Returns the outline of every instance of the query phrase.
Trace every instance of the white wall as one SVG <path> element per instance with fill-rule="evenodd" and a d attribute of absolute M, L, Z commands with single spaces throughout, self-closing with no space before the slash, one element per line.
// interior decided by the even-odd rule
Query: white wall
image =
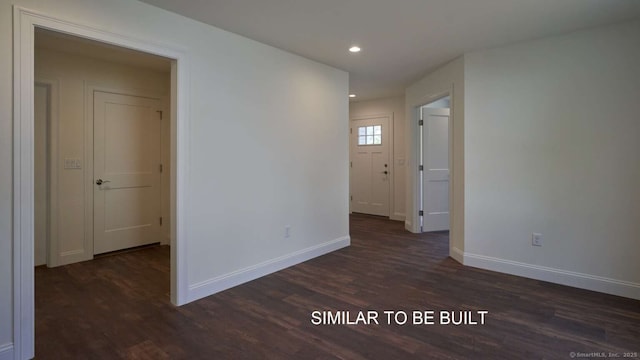
<path fill-rule="evenodd" d="M 465 204 L 465 264 L 477 266 L 640 299 L 640 120 L 640 21 L 584 31 L 465 55 Z M 539 248 L 531 246 L 531 232 L 543 233 L 543 246 Z"/>
<path fill-rule="evenodd" d="M 185 221 L 187 256 L 189 299 L 207 295 L 231 284 L 248 280 L 261 271 L 271 271 L 279 265 L 292 263 L 348 244 L 348 75 L 344 72 L 138 2 L 123 0 L 61 0 L 53 2 L 17 0 L 13 3 L 61 18 L 126 35 L 184 49 L 189 58 L 189 94 L 188 105 L 190 117 L 187 208 Z M 0 274 L 0 347 L 12 342 L 12 278 L 12 57 L 12 10 L 10 1 L 3 1 L 0 5 L 0 65 Z M 291 238 L 284 239 L 284 225 L 291 225 Z"/>
<path fill-rule="evenodd" d="M 58 214 L 57 229 L 59 265 L 92 258 L 92 252 L 85 248 L 86 223 L 93 218 L 85 219 L 86 193 L 84 187 L 87 182 L 85 170 L 93 159 L 85 157 L 85 109 L 85 86 L 96 86 L 126 93 L 138 93 L 151 96 L 168 97 L 170 86 L 170 74 L 127 65 L 103 61 L 88 57 L 37 48 L 34 67 L 36 79 L 56 80 L 59 85 L 58 141 L 58 158 L 55 166 L 58 172 Z M 64 169 L 64 158 L 81 159 L 83 169 Z M 157 240 L 166 242 L 169 232 L 169 221 L 163 222 L 163 238 Z M 168 154 L 168 137 L 163 140 L 163 153 Z M 166 200 L 169 196 L 169 186 L 163 186 L 163 196 Z M 162 212 L 165 219 L 169 219 L 169 208 L 164 208 Z M 163 129 L 166 134 L 169 122 L 166 117 L 163 122 Z M 169 171 L 165 171 L 162 176 L 164 181 Z"/>
<path fill-rule="evenodd" d="M 351 119 L 373 115 L 392 114 L 393 118 L 393 146 L 392 153 L 394 165 L 393 182 L 393 189 L 391 189 L 391 197 L 390 218 L 396 220 L 405 220 L 405 214 L 406 161 L 405 154 L 405 103 L 404 95 L 400 97 L 386 98 L 373 100 L 350 102 L 349 107 L 349 115 Z"/>
<path fill-rule="evenodd" d="M 464 101 L 465 97 L 464 70 L 464 58 L 460 57 L 452 61 L 428 75 L 406 89 L 406 131 L 405 136 L 407 147 L 407 186 L 406 207 L 407 215 L 405 223 L 407 230 L 414 232 L 420 232 L 420 226 L 418 220 L 420 185 L 418 179 L 418 170 L 419 132 L 417 122 L 418 118 L 417 114 L 418 108 L 440 98 L 444 95 L 449 94 L 451 103 L 451 124 L 452 128 L 450 150 L 450 171 L 451 202 L 450 255 L 461 263 L 465 244 L 464 239 L 464 213 L 465 207 L 464 189 L 465 173 L 464 142 L 465 114 Z"/>

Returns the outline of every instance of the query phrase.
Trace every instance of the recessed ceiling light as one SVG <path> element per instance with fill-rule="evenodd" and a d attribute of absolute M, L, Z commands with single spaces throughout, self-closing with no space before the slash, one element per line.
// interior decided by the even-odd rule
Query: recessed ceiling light
<path fill-rule="evenodd" d="M 361 51 L 361 48 L 357 46 L 353 46 L 348 50 L 351 52 L 356 53 Z"/>
<path fill-rule="evenodd" d="M 356 94 L 349 94 L 349 98 L 355 98 L 356 96 Z"/>

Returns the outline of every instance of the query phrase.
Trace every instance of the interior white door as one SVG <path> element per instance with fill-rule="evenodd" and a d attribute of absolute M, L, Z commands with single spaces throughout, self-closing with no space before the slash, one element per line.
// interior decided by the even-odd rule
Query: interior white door
<path fill-rule="evenodd" d="M 47 260 L 48 212 L 48 163 L 47 159 L 48 153 L 48 135 L 49 99 L 49 90 L 48 86 L 40 84 L 35 84 L 34 89 L 34 264 L 37 266 L 46 264 Z"/>
<path fill-rule="evenodd" d="M 383 116 L 351 121 L 351 167 L 350 175 L 351 211 L 356 212 L 384 216 L 389 216 L 390 171 L 389 154 L 389 117 Z"/>
<path fill-rule="evenodd" d="M 449 230 L 449 129 L 450 113 L 449 109 L 421 107 L 423 123 L 422 130 L 423 143 L 422 147 L 423 171 L 422 191 L 423 217 L 422 228 L 424 232 Z"/>
<path fill-rule="evenodd" d="M 96 91 L 94 95 L 94 254 L 98 254 L 143 245 L 160 242 L 161 191 L 160 187 L 161 141 L 161 100 Z"/>

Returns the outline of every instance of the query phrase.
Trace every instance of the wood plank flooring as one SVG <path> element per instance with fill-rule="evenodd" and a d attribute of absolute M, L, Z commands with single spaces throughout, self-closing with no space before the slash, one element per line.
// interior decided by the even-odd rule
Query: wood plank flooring
<path fill-rule="evenodd" d="M 53 269 L 36 268 L 36 359 L 481 359 L 570 359 L 571 353 L 615 353 L 637 358 L 640 352 L 640 301 L 571 288 L 462 266 L 448 257 L 447 232 L 416 235 L 404 231 L 402 223 L 364 215 L 352 215 L 351 220 L 352 246 L 178 308 L 169 303 L 169 247 L 155 247 Z M 378 325 L 312 325 L 311 313 L 315 310 L 351 310 L 353 320 L 359 310 L 385 311 L 442 310 L 488 310 L 484 325 L 414 325 L 410 318 L 406 325 L 388 324 L 382 316 Z"/>

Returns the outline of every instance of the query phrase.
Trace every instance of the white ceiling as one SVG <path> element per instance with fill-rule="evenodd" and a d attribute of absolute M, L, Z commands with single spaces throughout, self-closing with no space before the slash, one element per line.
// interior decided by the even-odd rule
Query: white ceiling
<path fill-rule="evenodd" d="M 407 86 L 438 66 L 467 52 L 607 24 L 640 18 L 640 1 L 636 0 L 191 0 L 187 1 L 165 0 L 142 0 L 142 1 L 314 60 L 348 71 L 350 75 L 350 90 L 358 95 L 358 100 L 400 95 Z M 346 51 L 354 43 L 363 48 L 361 53 L 353 54 Z"/>

